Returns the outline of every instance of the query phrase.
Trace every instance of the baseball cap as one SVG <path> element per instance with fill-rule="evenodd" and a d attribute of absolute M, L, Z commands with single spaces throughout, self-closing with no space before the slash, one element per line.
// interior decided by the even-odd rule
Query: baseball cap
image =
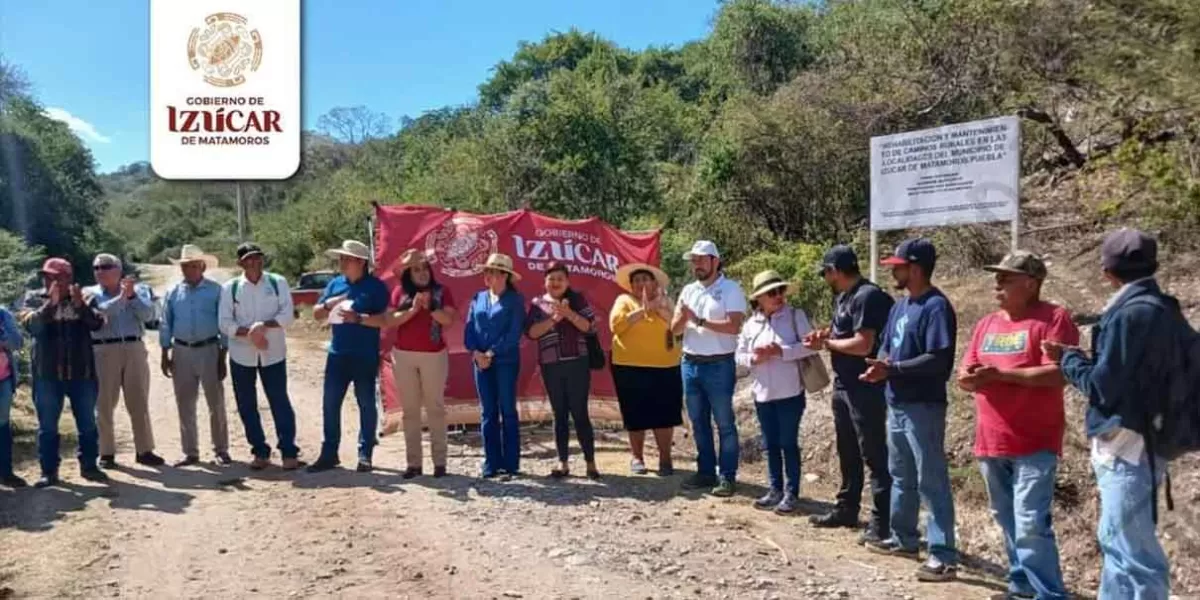
<path fill-rule="evenodd" d="M 818 269 L 818 275 L 823 275 L 826 270 L 830 268 L 840 271 L 845 271 L 858 268 L 858 258 L 852 247 L 842 244 L 831 247 L 824 255 L 822 261 Z"/>
<path fill-rule="evenodd" d="M 985 271 L 996 273 L 1008 273 L 1026 275 L 1042 281 L 1047 277 L 1047 269 L 1042 259 L 1032 252 L 1019 250 L 1005 256 L 998 264 L 983 267 Z"/>
<path fill-rule="evenodd" d="M 1108 270 L 1131 270 L 1156 269 L 1158 265 L 1157 258 L 1157 241 L 1142 231 L 1129 228 L 1123 228 L 1109 234 L 1105 239 L 1101 247 L 1102 266 Z"/>
<path fill-rule="evenodd" d="M 911 238 L 898 245 L 893 256 L 882 260 L 881 265 L 895 265 L 918 264 L 929 271 L 936 265 L 936 250 L 932 242 L 924 238 Z"/>
<path fill-rule="evenodd" d="M 93 261 L 93 267 L 98 268 L 116 268 L 118 269 L 122 267 L 122 262 L 117 256 L 107 253 L 101 253 L 96 256 Z"/>
<path fill-rule="evenodd" d="M 683 260 L 690 260 L 695 256 L 708 256 L 719 259 L 720 257 L 717 247 L 712 241 L 702 240 L 695 242 L 690 251 L 684 253 Z"/>
<path fill-rule="evenodd" d="M 257 244 L 249 242 L 240 244 L 236 251 L 237 260 L 240 261 L 248 257 L 257 255 L 258 256 L 264 256 L 264 252 Z"/>
<path fill-rule="evenodd" d="M 41 273 L 54 275 L 73 274 L 73 268 L 69 261 L 62 258 L 48 258 L 43 264 L 41 268 Z"/>

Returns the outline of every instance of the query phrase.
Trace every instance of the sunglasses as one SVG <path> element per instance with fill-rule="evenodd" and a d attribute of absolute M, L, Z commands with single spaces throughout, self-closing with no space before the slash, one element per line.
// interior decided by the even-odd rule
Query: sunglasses
<path fill-rule="evenodd" d="M 115 265 L 98 265 L 93 267 L 93 271 L 106 271 L 113 270 L 117 268 Z"/>
<path fill-rule="evenodd" d="M 783 288 L 777 288 L 764 293 L 765 296 L 770 297 L 776 297 L 783 296 L 784 292 Z"/>

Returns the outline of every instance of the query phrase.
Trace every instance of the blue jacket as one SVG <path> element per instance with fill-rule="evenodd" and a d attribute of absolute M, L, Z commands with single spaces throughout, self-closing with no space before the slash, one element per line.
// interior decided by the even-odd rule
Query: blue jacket
<path fill-rule="evenodd" d="M 9 361 L 10 367 L 10 376 L 6 379 L 12 379 L 15 386 L 17 380 L 17 362 L 15 353 L 23 347 L 24 339 L 16 320 L 12 313 L 4 308 L 0 307 L 0 340 L 5 344 L 4 351 Z"/>
<path fill-rule="evenodd" d="M 494 355 L 493 361 L 498 364 L 519 364 L 519 345 L 523 334 L 526 315 L 524 297 L 514 289 L 510 288 L 499 298 L 497 304 L 492 304 L 487 290 L 479 291 L 471 301 L 467 314 L 467 320 L 464 332 L 464 346 L 466 350 L 483 352 L 492 351 Z"/>
<path fill-rule="evenodd" d="M 1148 409 L 1145 399 L 1161 397 L 1165 392 L 1165 381 L 1161 374 L 1166 358 L 1178 350 L 1172 346 L 1171 328 L 1178 326 L 1174 316 L 1152 305 L 1129 303 L 1136 298 L 1152 294 L 1160 296 L 1168 306 L 1178 310 L 1178 302 L 1173 298 L 1164 295 L 1155 279 L 1148 278 L 1129 284 L 1115 299 L 1092 330 L 1092 352 L 1090 358 L 1082 352 L 1073 350 L 1064 353 L 1061 366 L 1064 377 L 1088 398 L 1089 405 L 1086 415 L 1087 436 L 1093 437 L 1121 426 L 1145 435 Z"/>

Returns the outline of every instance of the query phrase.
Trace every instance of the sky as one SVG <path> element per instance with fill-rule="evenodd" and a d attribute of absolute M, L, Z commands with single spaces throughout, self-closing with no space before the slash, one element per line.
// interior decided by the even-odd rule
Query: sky
<path fill-rule="evenodd" d="M 362 105 L 389 115 L 394 122 L 445 106 L 467 104 L 477 99 L 477 86 L 488 78 L 495 64 L 512 56 L 520 41 L 539 41 L 552 31 L 591 30 L 623 47 L 676 46 L 706 36 L 718 3 L 713 0 L 303 0 L 303 100 L 305 129 L 313 129 L 319 117 L 333 107 Z M 130 163 L 149 160 L 148 105 L 149 2 L 145 0 L 0 0 L 0 54 L 24 71 L 47 114 L 68 124 L 92 150 L 99 172 L 108 172 Z"/>

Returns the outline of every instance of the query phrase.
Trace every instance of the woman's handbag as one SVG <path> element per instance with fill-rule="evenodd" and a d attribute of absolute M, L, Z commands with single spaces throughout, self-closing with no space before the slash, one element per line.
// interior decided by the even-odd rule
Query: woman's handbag
<path fill-rule="evenodd" d="M 587 346 L 589 368 L 592 370 L 602 370 L 606 365 L 606 360 L 605 353 L 597 336 L 594 332 L 590 332 L 585 335 Z"/>
<path fill-rule="evenodd" d="M 799 360 L 798 364 L 801 380 L 807 393 L 817 393 L 831 384 L 831 378 L 819 354 L 815 353 Z M 796 321 L 796 312 L 793 307 L 791 322 L 798 344 L 802 341 Z"/>

